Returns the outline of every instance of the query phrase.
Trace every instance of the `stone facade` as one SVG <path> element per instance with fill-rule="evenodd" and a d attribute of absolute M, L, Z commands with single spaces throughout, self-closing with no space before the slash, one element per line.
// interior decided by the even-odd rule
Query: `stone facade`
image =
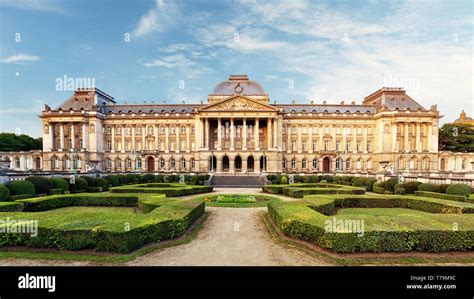
<path fill-rule="evenodd" d="M 55 110 L 46 105 L 41 115 L 43 130 L 43 153 L 36 153 L 37 158 L 32 165 L 47 171 L 87 171 L 94 167 L 104 172 L 123 172 L 132 171 L 169 173 L 186 172 L 194 173 L 214 171 L 218 173 L 240 174 L 267 173 L 334 173 L 373 174 L 389 169 L 398 172 L 424 175 L 453 170 L 449 163 L 459 163 L 458 171 L 472 172 L 474 159 L 472 154 L 451 154 L 438 152 L 438 123 L 440 116 L 435 104 L 426 110 L 400 88 L 381 88 L 364 99 L 362 104 L 350 103 L 272 104 L 269 96 L 259 84 L 250 80 L 244 75 L 238 75 L 218 84 L 209 96 L 206 104 L 117 104 L 111 96 L 96 88 L 76 90 L 74 94 Z M 3 153 L 16 165 L 16 155 Z M 457 162 L 449 162 L 454 156 L 459 157 Z"/>

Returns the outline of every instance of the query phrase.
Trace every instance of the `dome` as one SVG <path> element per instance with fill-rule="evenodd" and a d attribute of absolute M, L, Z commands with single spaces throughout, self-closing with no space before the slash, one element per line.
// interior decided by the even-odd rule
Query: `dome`
<path fill-rule="evenodd" d="M 264 95 L 266 94 L 262 86 L 254 81 L 250 81 L 247 75 L 231 75 L 228 80 L 220 83 L 215 87 L 212 93 L 214 95 L 231 95 L 235 94 L 252 95 Z"/>

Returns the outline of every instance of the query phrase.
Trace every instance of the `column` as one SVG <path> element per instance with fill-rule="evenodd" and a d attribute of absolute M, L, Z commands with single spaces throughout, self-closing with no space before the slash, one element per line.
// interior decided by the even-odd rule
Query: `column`
<path fill-rule="evenodd" d="M 254 163 L 254 172 L 259 173 L 260 171 L 260 158 L 255 158 Z"/>
<path fill-rule="evenodd" d="M 89 136 L 88 127 L 87 123 L 83 123 L 82 128 L 83 147 L 87 152 L 89 148 Z"/>
<path fill-rule="evenodd" d="M 288 123 L 286 127 L 288 129 L 286 130 L 287 136 L 287 152 L 288 152 L 292 151 L 291 144 L 291 140 L 292 128 Z"/>
<path fill-rule="evenodd" d="M 319 127 L 319 146 L 318 146 L 320 151 L 324 150 L 324 144 L 323 140 L 324 132 L 324 127 L 325 126 L 321 125 Z"/>
<path fill-rule="evenodd" d="M 364 140 L 363 145 L 364 147 L 363 152 L 365 153 L 369 152 L 367 150 L 368 134 L 368 130 L 367 126 L 364 126 L 363 131 L 364 129 Z"/>
<path fill-rule="evenodd" d="M 281 118 L 277 118 L 276 121 L 278 129 L 277 140 L 276 145 L 278 150 L 282 150 L 283 138 L 283 133 L 282 135 L 283 129 L 283 119 Z"/>
<path fill-rule="evenodd" d="M 408 150 L 409 148 L 409 141 L 408 137 L 409 133 L 409 124 L 407 123 L 405 123 L 404 138 L 404 150 Z"/>
<path fill-rule="evenodd" d="M 112 129 L 111 127 L 111 132 L 112 136 L 111 139 L 111 152 L 114 153 L 115 151 L 115 125 L 111 125 Z"/>
<path fill-rule="evenodd" d="M 60 149 L 59 149 L 60 151 L 64 150 L 64 125 L 62 122 L 60 125 Z"/>
<path fill-rule="evenodd" d="M 255 120 L 255 133 L 254 137 L 255 143 L 255 150 L 260 150 L 259 137 L 259 120 L 257 117 Z"/>
<path fill-rule="evenodd" d="M 248 157 L 244 159 L 242 157 L 242 173 L 247 173 L 247 165 Z"/>
<path fill-rule="evenodd" d="M 298 125 L 297 130 L 297 149 L 298 153 L 301 153 L 302 151 L 302 146 L 301 142 L 302 136 L 302 127 L 299 123 Z"/>
<path fill-rule="evenodd" d="M 272 137 L 273 139 L 272 132 L 272 119 L 270 118 L 268 118 L 267 123 L 267 140 L 268 146 L 267 144 L 267 149 L 271 149 L 272 147 Z"/>
<path fill-rule="evenodd" d="M 135 142 L 136 133 L 135 128 L 137 127 L 134 125 L 132 125 L 132 150 L 135 151 L 136 151 L 136 140 Z"/>
<path fill-rule="evenodd" d="M 431 123 L 428 123 L 428 134 L 427 139 L 428 151 L 431 152 L 432 150 L 432 127 Z"/>
<path fill-rule="evenodd" d="M 146 125 L 142 127 L 142 148 L 140 149 L 145 150 L 147 149 L 146 141 L 147 129 L 147 125 Z"/>
<path fill-rule="evenodd" d="M 190 125 L 188 125 L 190 124 L 186 125 L 186 152 L 190 152 L 191 148 L 190 133 Z"/>
<path fill-rule="evenodd" d="M 209 120 L 207 117 L 205 120 L 205 133 L 204 147 L 209 150 L 210 145 L 209 134 L 210 129 L 209 126 Z"/>
<path fill-rule="evenodd" d="M 392 150 L 393 152 L 397 152 L 398 151 L 397 147 L 397 130 L 398 126 L 397 123 L 393 123 L 395 124 L 392 124 Z"/>
<path fill-rule="evenodd" d="M 277 119 L 275 118 L 273 118 L 273 148 L 276 149 L 278 148 L 278 126 Z"/>
<path fill-rule="evenodd" d="M 420 137 L 421 133 L 420 127 L 420 123 L 416 123 L 416 142 L 415 147 L 416 145 L 416 150 L 417 152 L 421 152 L 421 146 L 422 146 Z"/>
<path fill-rule="evenodd" d="M 125 151 L 125 136 L 126 130 L 125 132 L 126 128 L 124 124 L 122 127 L 122 132 L 121 130 L 122 136 L 122 143 L 121 152 L 124 153 Z"/>
<path fill-rule="evenodd" d="M 54 135 L 55 131 L 54 123 L 50 123 L 49 125 L 50 141 L 50 151 L 53 151 L 55 148 L 54 137 L 55 139 Z M 10 162 L 13 163 L 13 162 L 14 161 Z"/>
<path fill-rule="evenodd" d="M 75 149 L 76 149 L 75 136 L 75 125 L 73 122 L 71 125 L 71 138 L 72 148 Z"/>
<path fill-rule="evenodd" d="M 169 124 L 166 124 L 165 131 L 165 153 L 168 153 L 169 151 Z"/>
<path fill-rule="evenodd" d="M 307 148 L 309 153 L 311 154 L 313 152 L 312 145 L 312 126 L 310 125 L 307 126 L 308 138 L 308 143 L 310 144 L 307 144 Z M 312 159 L 311 162 L 312 164 Z"/>
<path fill-rule="evenodd" d="M 217 163 L 216 168 L 216 172 L 222 172 L 222 158 L 217 158 L 216 161 L 217 162 L 216 165 Z M 220 123 L 220 120 L 219 121 Z"/>
<path fill-rule="evenodd" d="M 220 118 L 217 119 L 218 123 L 218 144 L 217 149 L 218 151 L 222 150 L 222 131 L 221 133 L 222 129 L 221 120 Z M 222 160 L 221 163 L 222 165 Z"/>
<path fill-rule="evenodd" d="M 158 125 L 154 125 L 154 129 L 155 141 L 155 150 L 157 151 L 161 150 L 159 148 L 159 127 Z M 157 167 L 156 169 L 158 169 Z"/>
<path fill-rule="evenodd" d="M 352 127 L 352 133 L 353 141 L 352 148 L 353 153 L 356 153 L 357 151 L 357 128 L 354 124 Z"/>
<path fill-rule="evenodd" d="M 247 149 L 247 127 L 246 118 L 244 118 L 243 121 L 243 137 L 242 148 L 245 152 Z M 242 164 L 242 168 L 243 170 L 243 166 Z M 244 164 L 244 162 L 242 162 L 243 164 Z M 245 161 L 245 165 L 246 163 Z M 244 166 L 246 167 L 246 165 Z"/>
<path fill-rule="evenodd" d="M 231 134 L 230 138 L 231 140 L 230 149 L 232 152 L 235 148 L 235 140 L 236 136 L 235 131 L 234 120 L 232 117 L 230 120 L 230 126 Z"/>
<path fill-rule="evenodd" d="M 342 131 L 343 129 L 343 140 L 342 149 L 340 150 L 345 151 L 346 151 L 347 145 L 347 128 L 343 126 Z"/>
<path fill-rule="evenodd" d="M 229 172 L 231 173 L 235 173 L 235 157 L 233 158 L 229 158 Z"/>
<path fill-rule="evenodd" d="M 176 143 L 176 153 L 179 153 L 180 149 L 180 137 L 179 139 L 180 133 L 180 125 L 178 125 L 175 127 Z"/>

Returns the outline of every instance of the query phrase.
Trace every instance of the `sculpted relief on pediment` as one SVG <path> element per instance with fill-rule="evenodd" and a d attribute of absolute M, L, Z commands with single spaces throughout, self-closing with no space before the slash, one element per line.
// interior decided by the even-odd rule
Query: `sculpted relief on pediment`
<path fill-rule="evenodd" d="M 222 102 L 211 107 L 209 107 L 209 109 L 216 110 L 229 110 L 246 111 L 265 110 L 269 110 L 269 107 L 266 106 L 258 103 L 241 98 L 236 98 L 238 99 L 234 99 Z"/>

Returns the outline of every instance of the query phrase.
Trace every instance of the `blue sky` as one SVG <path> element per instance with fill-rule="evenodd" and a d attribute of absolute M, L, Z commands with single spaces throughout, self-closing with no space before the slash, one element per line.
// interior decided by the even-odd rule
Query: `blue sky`
<path fill-rule="evenodd" d="M 230 1 L 77 0 L 0 0 L 0 130 L 40 136 L 41 130 L 39 115 L 45 102 L 54 108 L 70 96 L 71 91 L 56 91 L 56 78 L 93 78 L 97 87 L 115 97 L 118 102 L 195 102 L 204 101 L 215 85 L 232 74 L 248 74 L 251 79 L 261 83 L 274 102 L 289 103 L 295 99 L 297 103 L 354 101 L 361 102 L 363 98 L 382 86 L 401 86 L 427 109 L 434 103 L 445 117 L 440 122 L 456 119 L 462 108 L 474 117 L 473 92 L 473 1 L 279 1 Z"/>

